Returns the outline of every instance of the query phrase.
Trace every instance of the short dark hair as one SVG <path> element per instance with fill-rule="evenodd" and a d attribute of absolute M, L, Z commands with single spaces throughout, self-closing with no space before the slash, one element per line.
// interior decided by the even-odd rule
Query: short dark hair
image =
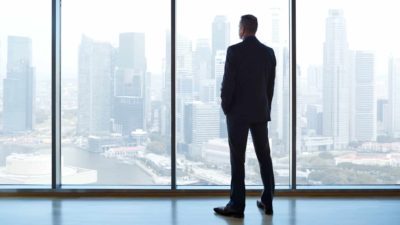
<path fill-rule="evenodd" d="M 244 29 L 251 33 L 256 33 L 258 26 L 257 18 L 255 16 L 249 14 L 241 16 L 240 25 L 243 26 Z"/>

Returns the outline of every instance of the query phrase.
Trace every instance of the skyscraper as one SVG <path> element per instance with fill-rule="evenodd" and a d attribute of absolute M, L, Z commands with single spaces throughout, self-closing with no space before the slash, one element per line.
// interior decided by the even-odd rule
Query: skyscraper
<path fill-rule="evenodd" d="M 185 132 L 184 139 L 185 143 L 189 145 L 189 153 L 192 157 L 196 158 L 201 156 L 201 148 L 204 143 L 211 139 L 217 138 L 219 134 L 219 119 L 220 121 L 219 112 L 219 105 L 215 103 L 205 103 L 198 101 L 193 101 L 193 102 L 185 104 L 184 109 L 185 114 L 184 116 L 185 120 L 184 127 Z"/>
<path fill-rule="evenodd" d="M 178 36 L 177 40 L 176 59 L 176 122 L 177 140 L 182 142 L 184 134 L 184 106 L 185 104 L 194 100 L 193 95 L 194 90 L 193 67 L 193 60 L 192 41 L 182 36 Z"/>
<path fill-rule="evenodd" d="M 376 141 L 377 131 L 377 127 L 376 122 L 377 118 L 376 103 L 374 88 L 374 65 L 375 59 L 374 54 L 369 52 L 357 51 L 355 55 L 355 137 L 357 141 Z"/>
<path fill-rule="evenodd" d="M 388 99 L 378 99 L 377 104 L 377 130 L 378 136 L 388 136 L 389 132 L 388 131 L 388 121 L 390 120 L 389 116 L 389 112 L 388 108 L 389 104 L 388 103 Z"/>
<path fill-rule="evenodd" d="M 118 53 L 117 66 L 121 68 L 127 68 L 134 69 L 140 71 L 146 71 L 145 45 L 145 33 L 127 32 L 129 33 L 121 33 L 119 36 L 119 44 Z"/>
<path fill-rule="evenodd" d="M 161 118 L 161 135 L 169 136 L 170 135 L 171 127 L 171 35 L 170 31 L 167 31 L 165 37 L 165 41 L 166 49 L 164 67 L 163 92 L 162 99 Z"/>
<path fill-rule="evenodd" d="M 3 103 L 4 107 L 3 116 L 3 131 L 7 133 L 21 132 L 26 131 L 33 130 L 34 126 L 35 92 L 35 78 L 34 69 L 32 66 L 32 43 L 31 39 L 27 37 L 9 36 L 8 39 L 7 64 L 7 75 L 3 82 Z"/>
<path fill-rule="evenodd" d="M 389 96 L 389 122 L 388 120 L 389 135 L 394 138 L 400 138 L 400 58 L 395 58 L 391 57 L 389 61 L 389 80 L 388 78 L 389 93 L 388 98 Z"/>
<path fill-rule="evenodd" d="M 213 60 L 214 64 L 215 71 L 214 75 L 216 82 L 215 86 L 218 91 L 218 97 L 220 97 L 220 91 L 223 78 L 224 74 L 225 63 L 226 57 L 226 51 L 224 50 L 218 50 L 215 55 L 214 62 Z"/>
<path fill-rule="evenodd" d="M 277 64 L 276 69 L 275 85 L 273 98 L 271 110 L 271 121 L 269 125 L 269 136 L 275 140 L 279 139 L 280 140 L 285 139 L 282 143 L 287 143 L 289 139 L 286 139 L 285 132 L 289 130 L 283 126 L 289 122 L 284 120 L 288 118 L 287 116 L 289 111 L 283 111 L 287 108 L 285 102 L 289 101 L 288 94 L 283 91 L 289 90 L 285 87 L 288 87 L 289 81 L 288 76 L 284 73 L 289 71 L 284 66 L 288 66 L 287 62 L 285 46 L 282 39 L 281 30 L 281 9 L 279 1 L 271 1 L 271 6 L 267 11 L 271 17 L 270 31 L 268 32 L 270 36 L 270 42 L 267 43 L 267 45 L 273 48 L 275 55 Z"/>
<path fill-rule="evenodd" d="M 307 69 L 307 88 L 308 86 L 309 90 L 304 90 L 307 94 L 312 95 L 318 96 L 319 100 L 322 96 L 322 88 L 323 90 L 322 83 L 322 67 L 319 65 L 310 65 Z"/>
<path fill-rule="evenodd" d="M 195 94 L 198 93 L 200 99 L 201 97 L 201 89 L 203 85 L 209 86 L 208 85 L 208 80 L 209 80 L 213 77 L 211 73 L 211 50 L 210 46 L 209 41 L 208 39 L 198 39 L 197 41 L 195 50 L 193 56 L 193 66 L 194 86 L 194 90 Z"/>
<path fill-rule="evenodd" d="M 224 74 L 225 63 L 226 57 L 226 51 L 220 50 L 219 49 L 216 53 L 214 62 L 215 74 L 215 78 L 216 84 L 215 84 L 217 95 L 217 99 L 220 99 L 221 87 L 222 82 Z M 228 137 L 227 136 L 227 126 L 225 116 L 221 108 L 221 106 L 219 110 L 220 120 L 220 132 L 219 137 L 224 138 Z"/>
<path fill-rule="evenodd" d="M 349 99 L 350 93 L 350 79 L 348 65 L 348 48 L 346 28 L 346 22 L 342 10 L 334 9 L 330 9 L 328 18 L 326 20 L 326 34 L 324 46 L 323 71 L 323 135 L 332 137 L 333 139 L 335 149 L 342 149 L 348 145 L 350 132 L 350 103 Z"/>
<path fill-rule="evenodd" d="M 115 132 L 121 133 L 125 135 L 129 135 L 137 129 L 144 129 L 144 119 L 145 119 L 143 98 L 135 96 L 118 96 L 114 98 L 114 111 L 113 116 L 118 119 L 114 125 Z"/>
<path fill-rule="evenodd" d="M 101 42 L 97 42 L 83 35 L 81 41 L 79 48 L 78 77 L 78 125 L 77 132 L 81 135 L 106 135 L 110 132 L 111 122 L 112 75 L 114 66 L 113 63 L 113 48 L 110 43 Z"/>
<path fill-rule="evenodd" d="M 145 45 L 145 37 L 144 33 L 137 33 L 132 32 L 128 33 L 121 33 L 119 37 L 119 44 L 117 60 L 117 68 L 115 72 L 114 83 L 114 98 L 113 105 L 114 111 L 113 115 L 115 123 L 114 125 L 115 131 L 129 136 L 131 132 L 137 129 L 145 129 L 146 127 L 145 114 L 150 114 L 150 100 L 149 85 L 146 85 L 150 78 L 146 72 Z"/>
<path fill-rule="evenodd" d="M 221 15 L 217 15 L 214 19 L 213 23 L 212 24 L 212 54 L 211 58 L 213 62 L 214 61 L 216 54 L 216 52 L 220 50 L 225 51 L 226 51 L 230 43 L 230 24 L 226 17 L 226 16 Z M 215 68 L 213 64 L 211 74 L 213 77 L 214 75 Z"/>
<path fill-rule="evenodd" d="M 282 68 L 282 80 L 286 82 L 282 82 L 282 98 L 285 103 L 281 105 L 282 109 L 282 139 L 283 147 L 284 145 L 283 151 L 287 151 L 287 149 L 289 149 L 290 140 L 289 142 L 290 136 L 290 96 L 291 92 L 290 91 L 290 86 L 289 79 L 290 81 L 289 53 L 289 49 L 285 46 L 282 51 L 283 52 L 281 60 L 282 60 L 282 64 L 281 62 Z M 271 126 L 275 118 L 275 117 L 271 117 Z M 274 89 L 279 88 L 277 85 Z M 281 118 L 278 115 L 277 119 Z M 299 73 L 299 70 L 297 70 L 297 73 Z M 276 76 L 280 76 L 278 73 Z M 279 131 L 278 129 L 278 133 L 279 135 Z M 272 107 L 271 112 L 273 109 Z M 274 98 L 276 98 L 275 95 Z M 275 101 L 274 99 L 273 102 Z M 273 111 L 276 112 L 278 111 Z"/>

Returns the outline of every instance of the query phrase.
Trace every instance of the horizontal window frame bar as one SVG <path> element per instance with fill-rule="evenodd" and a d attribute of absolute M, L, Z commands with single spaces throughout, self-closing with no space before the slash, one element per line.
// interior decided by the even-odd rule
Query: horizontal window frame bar
<path fill-rule="evenodd" d="M 60 189 L 54 190 L 50 189 L 46 190 L 34 189 L 14 189 L 12 190 L 0 190 L 0 197 L 13 197 L 18 198 L 25 197 L 48 198 L 54 198 L 58 197 L 67 198 L 88 198 L 92 197 L 97 198 L 117 197 L 126 198 L 137 198 L 144 197 L 148 198 L 155 197 L 202 197 L 206 196 L 219 197 L 224 197 L 229 196 L 230 190 L 185 190 L 181 189 L 171 190 L 125 189 L 121 190 L 115 189 Z M 341 190 L 335 189 L 295 190 L 289 189 L 281 190 L 277 189 L 275 195 L 277 197 L 386 197 L 400 197 L 400 189 L 384 189 L 380 190 L 376 189 L 351 189 Z M 258 196 L 261 194 L 262 190 L 247 190 L 247 196 Z"/>

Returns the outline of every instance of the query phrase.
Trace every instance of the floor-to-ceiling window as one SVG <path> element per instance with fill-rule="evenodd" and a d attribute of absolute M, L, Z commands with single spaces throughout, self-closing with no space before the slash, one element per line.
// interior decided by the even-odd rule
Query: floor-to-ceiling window
<path fill-rule="evenodd" d="M 0 1 L 0 185 L 17 185 L 21 188 L 25 185 L 49 185 L 51 181 L 51 73 L 51 5 L 49 1 L 43 0 L 34 1 L 24 0 Z"/>
<path fill-rule="evenodd" d="M 400 33 L 396 29 L 397 13 L 395 0 L 383 0 L 378 3 L 336 0 L 322 1 L 312 0 L 296 1 L 296 39 L 296 74 L 290 74 L 289 23 L 290 1 L 272 0 L 234 0 L 214 1 L 174 0 L 124 1 L 64 0 L 61 7 L 61 127 L 52 127 L 61 130 L 61 183 L 67 187 L 101 187 L 124 186 L 128 189 L 144 187 L 181 188 L 197 188 L 228 187 L 230 180 L 230 165 L 225 118 L 220 107 L 220 92 L 227 47 L 240 41 L 238 34 L 240 15 L 251 14 L 257 16 L 259 24 L 257 35 L 260 41 L 274 49 L 278 61 L 271 121 L 268 126 L 276 183 L 281 187 L 290 185 L 290 169 L 294 169 L 297 188 L 347 188 L 377 185 L 398 185 L 400 180 Z M 52 121 L 51 58 L 51 4 L 58 1 L 43 1 L 10 0 L 0 2 L 0 185 L 49 185 L 55 168 L 51 167 Z M 246 161 L 246 185 L 258 187 L 261 183 L 258 164 L 249 134 Z M 296 157 L 295 168 L 290 168 L 291 144 L 295 145 Z M 297 77 L 295 98 L 291 99 L 291 78 Z M 296 102 L 296 115 L 291 116 L 291 100 Z M 291 143 L 291 132 L 296 132 L 296 143 Z M 171 85 L 175 83 L 175 91 L 171 97 Z M 175 162 L 176 172 L 172 171 L 171 162 Z M 297 127 L 292 127 L 291 118 L 296 121 Z M 175 150 L 176 158 L 171 159 L 171 152 Z M 175 23 L 171 25 L 171 15 L 175 17 Z M 171 133 L 172 122 L 176 129 Z M 170 7 L 176 3 L 175 11 Z"/>
<path fill-rule="evenodd" d="M 171 185 L 170 135 L 171 118 L 170 105 L 170 27 L 170 1 L 123 1 L 68 0 L 62 2 L 62 155 L 62 183 L 76 185 Z"/>
<path fill-rule="evenodd" d="M 230 185 L 230 164 L 225 115 L 223 113 L 220 106 L 220 91 L 224 68 L 227 47 L 240 41 L 238 34 L 240 17 L 245 14 L 254 14 L 258 19 L 259 26 L 257 36 L 261 42 L 273 48 L 277 59 L 277 66 L 276 85 L 272 107 L 272 121 L 269 125 L 269 135 L 277 185 L 289 185 L 289 134 L 290 130 L 289 121 L 289 44 L 288 1 L 262 0 L 245 1 L 241 0 L 229 1 L 207 1 L 182 0 L 177 1 L 176 20 L 176 130 L 177 154 L 177 185 Z M 246 163 L 246 185 L 261 185 L 258 163 L 249 134 Z"/>
<path fill-rule="evenodd" d="M 297 59 L 298 63 L 297 84 L 297 181 L 298 185 L 357 185 L 400 184 L 400 66 L 400 33 L 396 27 L 396 23 L 400 18 L 396 10 L 396 2 L 388 0 L 378 1 L 324 1 L 306 0 L 297 3 Z"/>

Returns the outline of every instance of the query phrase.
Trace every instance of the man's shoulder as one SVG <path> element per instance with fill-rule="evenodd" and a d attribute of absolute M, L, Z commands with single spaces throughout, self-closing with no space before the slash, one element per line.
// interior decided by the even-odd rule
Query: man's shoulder
<path fill-rule="evenodd" d="M 244 42 L 241 42 L 234 44 L 228 47 L 227 52 L 232 52 L 243 51 L 246 47 Z M 274 55 L 274 52 L 273 48 L 270 47 L 265 44 L 261 43 L 263 42 L 258 42 L 258 45 L 257 45 L 259 49 L 264 49 L 262 50 L 266 52 L 270 55 Z"/>
<path fill-rule="evenodd" d="M 263 49 L 263 51 L 267 53 L 267 55 L 273 59 L 275 59 L 275 53 L 273 49 L 273 48 L 270 47 L 262 43 L 261 44 L 261 45 Z"/>
<path fill-rule="evenodd" d="M 260 42 L 260 44 L 266 51 L 270 52 L 274 52 L 273 48 L 270 47 L 265 44 Z"/>
<path fill-rule="evenodd" d="M 239 42 L 239 43 L 234 44 L 228 47 L 228 51 L 235 51 L 243 47 L 243 42 Z"/>

